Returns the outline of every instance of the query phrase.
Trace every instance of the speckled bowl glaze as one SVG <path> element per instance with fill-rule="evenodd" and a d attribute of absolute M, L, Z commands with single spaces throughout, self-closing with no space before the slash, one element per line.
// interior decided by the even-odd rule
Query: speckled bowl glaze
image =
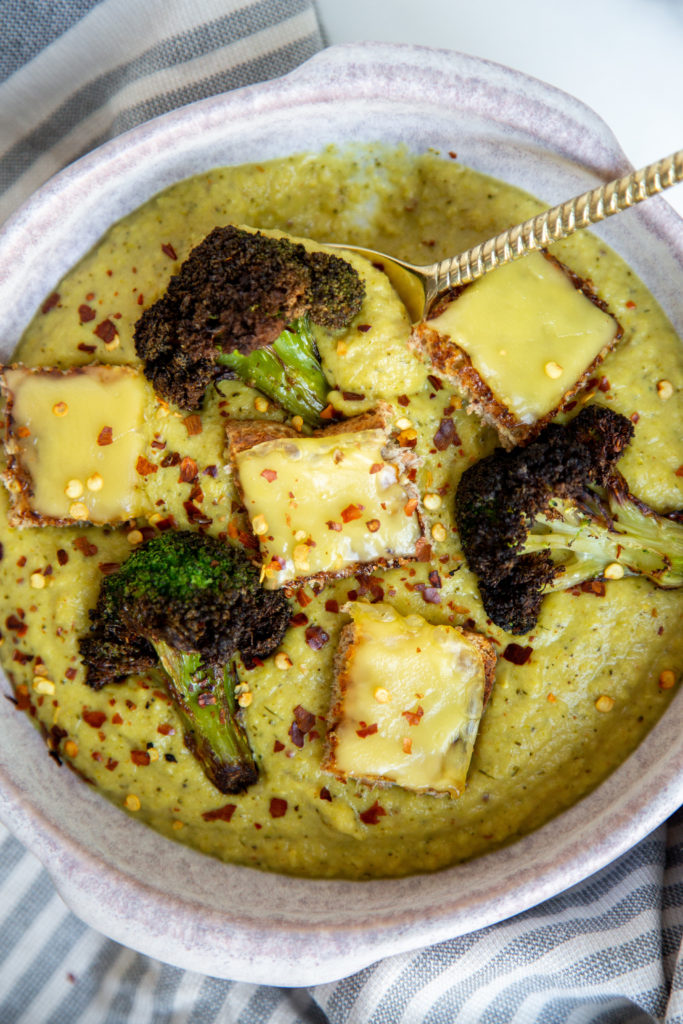
<path fill-rule="evenodd" d="M 538 831 L 500 851 L 438 873 L 403 879 L 356 883 L 289 878 L 220 863 L 172 843 L 119 811 L 46 755 L 42 738 L 6 699 L 0 702 L 0 818 L 44 862 L 66 902 L 84 921 L 122 943 L 176 965 L 218 977 L 289 986 L 319 983 L 343 977 L 382 957 L 465 933 L 513 915 L 587 877 L 632 846 L 676 809 L 683 795 L 683 735 L 680 728 L 683 692 L 637 751 L 594 793 Z M 529 190 L 552 204 L 631 169 L 611 132 L 593 112 L 569 96 L 511 70 L 453 52 L 364 44 L 328 49 L 285 78 L 196 103 L 140 127 L 87 156 L 50 181 L 11 219 L 0 236 L 0 335 L 6 359 L 40 300 L 111 224 L 168 184 L 213 166 L 272 158 L 337 142 L 373 140 L 455 152 L 464 163 Z M 655 199 L 604 224 L 597 232 L 625 257 L 657 297 L 683 336 L 683 223 L 663 199 Z"/>

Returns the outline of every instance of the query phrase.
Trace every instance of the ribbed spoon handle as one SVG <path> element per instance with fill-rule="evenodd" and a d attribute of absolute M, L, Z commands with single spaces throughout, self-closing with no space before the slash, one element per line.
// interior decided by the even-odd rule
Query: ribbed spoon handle
<path fill-rule="evenodd" d="M 438 266 L 438 292 L 474 281 L 490 270 L 520 257 L 531 251 L 568 236 L 581 229 L 604 220 L 683 180 L 683 149 L 634 172 L 584 193 L 501 233 L 458 256 L 442 261 Z"/>

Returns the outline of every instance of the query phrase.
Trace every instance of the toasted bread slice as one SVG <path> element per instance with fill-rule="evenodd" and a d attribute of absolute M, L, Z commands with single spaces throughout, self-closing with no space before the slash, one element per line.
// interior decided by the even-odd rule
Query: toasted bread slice
<path fill-rule="evenodd" d="M 229 459 L 261 553 L 265 586 L 270 589 L 307 582 L 323 585 L 327 580 L 399 565 L 416 557 L 415 550 L 424 530 L 419 494 L 409 476 L 417 461 L 414 451 L 399 446 L 391 437 L 392 407 L 382 404 L 374 410 L 329 426 L 306 438 L 285 425 L 255 421 L 230 421 L 226 426 Z"/>
<path fill-rule="evenodd" d="M 144 378 L 133 369 L 125 366 L 93 365 L 65 370 L 12 365 L 0 370 L 0 383 L 5 400 L 5 448 L 7 463 L 2 479 L 10 494 L 10 526 L 63 526 L 86 523 L 103 524 L 121 522 L 140 514 L 140 496 L 137 486 L 136 463 L 143 450 L 143 417 L 146 395 Z"/>
<path fill-rule="evenodd" d="M 483 635 L 447 625 L 433 625 L 419 615 L 401 616 L 391 605 L 379 603 L 370 605 L 357 602 L 348 607 L 353 619 L 342 631 L 335 659 L 334 684 L 322 767 L 344 781 L 352 777 L 371 785 L 398 785 L 415 791 L 458 796 L 463 792 L 479 723 L 493 686 L 496 658 L 491 642 Z"/>
<path fill-rule="evenodd" d="M 495 427 L 505 448 L 527 443 L 551 420 L 568 405 L 623 335 L 622 328 L 587 281 L 581 279 L 548 253 L 539 251 L 493 271 L 471 285 L 458 289 L 438 305 L 430 318 L 414 327 L 410 344 L 430 365 L 432 370 L 468 399 L 468 409 Z"/>

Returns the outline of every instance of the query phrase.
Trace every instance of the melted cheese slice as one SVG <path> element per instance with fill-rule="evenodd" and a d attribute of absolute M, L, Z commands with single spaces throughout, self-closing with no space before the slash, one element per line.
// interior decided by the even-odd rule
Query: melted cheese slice
<path fill-rule="evenodd" d="M 565 393 L 572 388 L 606 346 L 612 345 L 618 328 L 617 322 L 577 289 L 564 271 L 540 253 L 532 253 L 485 275 L 469 287 L 437 317 L 429 321 L 429 326 L 456 344 L 467 353 L 475 369 L 497 398 L 521 423 L 533 423 L 559 406 Z"/>
<path fill-rule="evenodd" d="M 448 625 L 432 625 L 419 615 L 401 616 L 390 605 L 354 603 L 349 609 L 353 620 L 353 643 L 347 648 L 339 679 L 343 716 L 334 729 L 333 764 L 324 766 L 342 776 L 396 783 L 410 790 L 459 795 L 463 792 L 483 707 L 485 672 L 480 650 L 458 629 Z"/>
<path fill-rule="evenodd" d="M 263 442 L 236 454 L 237 469 L 247 511 L 260 544 L 265 572 L 264 586 L 277 589 L 286 582 L 325 573 L 342 573 L 350 564 L 371 562 L 377 559 L 413 555 L 421 530 L 416 510 L 396 465 L 385 461 L 382 452 L 387 440 L 383 429 L 369 429 L 350 433 L 317 437 L 285 438 Z"/>
<path fill-rule="evenodd" d="M 66 372 L 9 368 L 4 371 L 5 386 L 12 398 L 12 439 L 21 467 L 30 474 L 32 485 L 30 508 L 43 516 L 102 524 L 129 519 L 140 513 L 137 487 L 136 461 L 143 448 L 142 428 L 145 393 L 142 377 L 130 368 L 115 366 L 90 366 Z"/>

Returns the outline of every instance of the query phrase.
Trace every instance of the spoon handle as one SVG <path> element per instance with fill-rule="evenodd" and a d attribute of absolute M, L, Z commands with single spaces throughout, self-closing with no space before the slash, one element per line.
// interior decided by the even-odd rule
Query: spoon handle
<path fill-rule="evenodd" d="M 531 251 L 568 236 L 579 230 L 620 212 L 683 180 L 683 149 L 665 158 L 569 200 L 515 226 L 455 257 L 441 261 L 437 266 L 438 281 L 436 293 L 474 281 L 490 270 L 520 257 Z"/>

